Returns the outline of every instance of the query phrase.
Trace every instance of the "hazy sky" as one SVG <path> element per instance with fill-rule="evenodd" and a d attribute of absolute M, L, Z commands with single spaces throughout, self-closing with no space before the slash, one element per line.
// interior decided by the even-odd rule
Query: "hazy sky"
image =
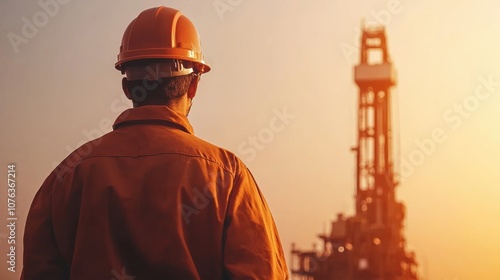
<path fill-rule="evenodd" d="M 26 1 L 3 0 L 0 4 L 0 34 L 1 136 L 0 157 L 3 182 L 6 182 L 7 163 L 17 163 L 17 213 L 18 217 L 17 242 L 21 243 L 25 218 L 33 196 L 52 169 L 72 150 L 85 142 L 110 131 L 110 123 L 130 104 L 123 97 L 120 84 L 121 76 L 114 68 L 122 34 L 129 22 L 142 10 L 159 5 L 171 6 L 179 9 L 192 19 L 199 31 L 206 59 L 214 69 L 202 78 L 190 117 L 197 136 L 237 153 L 252 170 L 272 209 L 288 258 L 292 241 L 303 249 L 310 249 L 313 242 L 320 243 L 316 237 L 340 211 L 353 214 L 354 156 L 349 150 L 355 142 L 357 89 L 352 80 L 352 70 L 358 59 L 357 50 L 361 20 L 386 24 L 390 54 L 398 73 L 398 86 L 393 90 L 398 162 L 403 164 L 401 172 L 404 177 L 397 193 L 407 206 L 406 234 L 410 248 L 415 250 L 424 276 L 430 279 L 500 279 L 500 109 L 500 2 L 491 0 L 473 1 L 392 0 L 388 1 L 305 0 L 129 1 L 100 1 L 56 0 Z M 289 115 L 278 132 L 269 130 L 271 120 L 284 113 Z M 6 184 L 0 190 L 0 218 L 6 223 Z M 0 279 L 18 279 L 17 275 L 7 272 L 6 262 L 1 261 Z M 0 247 L 4 261 L 7 248 L 4 225 L 0 230 Z M 260 135 L 267 138 L 255 148 L 249 139 Z M 17 247 L 19 272 L 21 267 L 22 247 Z"/>

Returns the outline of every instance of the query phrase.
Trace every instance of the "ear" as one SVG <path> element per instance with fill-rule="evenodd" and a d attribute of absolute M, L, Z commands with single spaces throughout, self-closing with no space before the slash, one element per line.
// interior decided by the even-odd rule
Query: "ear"
<path fill-rule="evenodd" d="M 124 77 L 122 80 L 122 89 L 124 93 L 129 100 L 132 100 L 131 95 L 128 88 L 128 82 L 127 78 Z"/>
<path fill-rule="evenodd" d="M 187 96 L 189 99 L 193 99 L 195 97 L 197 89 L 198 84 L 200 77 L 199 75 L 194 75 L 192 79 L 190 85 L 188 89 Z"/>

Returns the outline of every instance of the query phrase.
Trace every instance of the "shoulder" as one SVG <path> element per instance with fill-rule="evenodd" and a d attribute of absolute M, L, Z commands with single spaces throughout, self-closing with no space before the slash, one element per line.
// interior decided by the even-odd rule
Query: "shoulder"
<path fill-rule="evenodd" d="M 55 183 L 61 182 L 68 174 L 72 173 L 77 165 L 87 158 L 92 157 L 97 149 L 101 144 L 104 139 L 108 137 L 111 132 L 108 133 L 91 141 L 86 142 L 66 156 L 55 168 L 49 176 Z"/>
<path fill-rule="evenodd" d="M 193 135 L 188 138 L 191 138 L 192 144 L 191 148 L 192 154 L 198 156 L 214 163 L 220 166 L 226 170 L 234 175 L 241 173 L 242 170 L 246 170 L 248 168 L 246 166 L 240 158 L 232 152 Z"/>

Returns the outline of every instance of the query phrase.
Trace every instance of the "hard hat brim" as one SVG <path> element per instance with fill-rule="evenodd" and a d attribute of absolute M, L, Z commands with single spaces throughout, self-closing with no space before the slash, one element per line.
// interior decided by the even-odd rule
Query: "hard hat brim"
<path fill-rule="evenodd" d="M 166 49 L 132 50 L 120 53 L 118 62 L 115 64 L 115 68 L 122 71 L 123 69 L 122 65 L 127 62 L 139 60 L 150 59 L 176 59 L 189 61 L 194 63 L 194 66 L 199 73 L 206 73 L 210 71 L 211 67 L 200 57 L 201 55 L 194 52 L 190 50 L 174 49 Z"/>

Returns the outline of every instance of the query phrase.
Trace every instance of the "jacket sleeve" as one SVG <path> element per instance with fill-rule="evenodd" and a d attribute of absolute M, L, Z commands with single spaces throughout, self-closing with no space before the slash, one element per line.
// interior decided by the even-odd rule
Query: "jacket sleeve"
<path fill-rule="evenodd" d="M 234 183 L 229 199 L 225 222 L 224 243 L 224 263 L 226 276 L 230 279 L 267 279 L 278 280 L 289 279 L 288 272 L 280 239 L 272 216 L 265 200 L 253 177 L 248 169 L 244 168 L 236 177 Z"/>
<path fill-rule="evenodd" d="M 55 175 L 53 172 L 44 182 L 36 194 L 31 206 L 27 217 L 24 235 L 23 264 L 23 268 L 21 280 L 47 279 L 56 280 L 69 279 L 68 270 L 56 242 L 52 225 L 52 198 L 51 191 L 55 181 Z"/>

